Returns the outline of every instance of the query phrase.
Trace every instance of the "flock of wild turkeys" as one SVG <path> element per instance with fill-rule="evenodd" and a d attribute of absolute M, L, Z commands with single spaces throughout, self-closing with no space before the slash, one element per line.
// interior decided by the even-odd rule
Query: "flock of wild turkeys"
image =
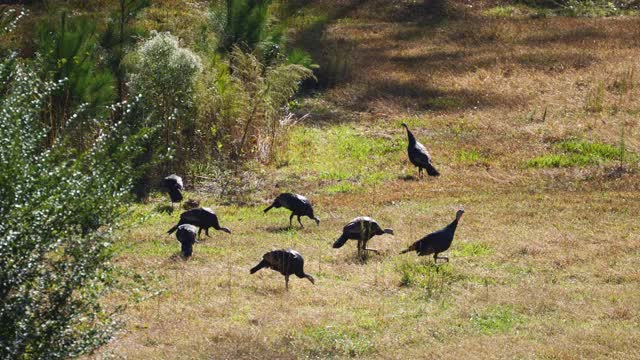
<path fill-rule="evenodd" d="M 201 207 L 182 212 L 178 223 L 168 231 L 169 235 L 175 232 L 177 239 L 181 244 L 181 250 L 184 257 L 191 257 L 194 245 L 203 229 L 208 237 L 209 228 L 231 233 L 228 228 L 220 226 L 217 215 L 209 208 Z M 304 259 L 300 253 L 292 249 L 283 249 L 267 252 L 259 263 L 249 271 L 252 274 L 263 268 L 270 268 L 284 275 L 287 290 L 290 275 L 295 275 L 300 278 L 307 278 L 311 283 L 315 283 L 314 277 L 304 272 Z M 400 254 L 415 251 L 419 256 L 433 255 L 435 263 L 439 259 L 450 260 L 439 254 L 449 249 L 452 242 L 457 225 L 464 212 L 461 208 L 456 214 L 455 219 L 447 226 L 423 237 L 404 250 Z M 349 240 L 357 240 L 358 255 L 365 251 L 379 252 L 375 249 L 367 248 L 367 242 L 376 235 L 394 234 L 393 230 L 389 228 L 384 229 L 373 219 L 369 217 L 357 217 L 349 222 L 343 229 L 342 235 L 334 243 L 332 248 L 340 248 Z M 304 196 L 292 193 L 281 193 L 264 212 L 274 208 L 285 208 L 291 211 L 289 219 L 291 227 L 294 215 L 302 228 L 301 217 L 305 216 L 315 221 L 318 226 L 321 220 L 315 215 L 311 202 Z M 411 163 L 417 167 L 420 177 L 424 168 L 429 176 L 440 176 L 440 174 L 433 165 L 431 156 L 424 146 L 417 140 L 406 124 L 401 125 L 406 129 L 408 138 L 408 156 Z M 163 179 L 163 185 L 167 190 L 170 196 L 172 204 L 183 200 L 182 191 L 184 187 L 181 177 L 174 174 Z"/>

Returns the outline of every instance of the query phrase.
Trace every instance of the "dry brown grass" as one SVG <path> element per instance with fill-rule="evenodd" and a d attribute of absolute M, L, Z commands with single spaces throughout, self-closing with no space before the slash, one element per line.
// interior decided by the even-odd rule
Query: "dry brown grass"
<path fill-rule="evenodd" d="M 624 172 L 615 172 L 616 163 L 559 169 L 532 169 L 523 164 L 532 157 L 549 153 L 557 142 L 572 136 L 617 145 L 621 123 L 625 123 L 627 150 L 639 153 L 640 84 L 622 97 L 616 89 L 627 68 L 639 70 L 640 18 L 588 19 L 487 19 L 471 11 L 440 23 L 410 9 L 410 2 L 396 2 L 376 11 L 380 1 L 340 1 L 330 9 L 338 15 L 320 30 L 324 42 L 343 41 L 350 50 L 350 80 L 327 89 L 322 99 L 307 102 L 318 115 L 305 128 L 321 130 L 314 141 L 298 141 L 291 151 L 310 151 L 312 157 L 333 156 L 325 162 L 306 157 L 280 169 L 264 169 L 273 187 L 254 193 L 254 201 L 266 204 L 277 191 L 292 189 L 307 194 L 314 202 L 322 222 L 319 228 L 308 221 L 306 230 L 285 230 L 288 214 L 281 209 L 263 216 L 261 206 L 218 206 L 219 200 L 199 193 L 203 206 L 212 205 L 235 234 L 218 234 L 195 247 L 193 259 L 185 262 L 173 258 L 180 248 L 174 238 L 164 233 L 178 217 L 155 211 L 164 198 L 137 208 L 133 219 L 146 219 L 123 235 L 118 258 L 119 265 L 162 279 L 154 285 L 165 290 L 161 295 L 127 308 L 127 329 L 95 357 L 136 358 L 371 358 L 632 359 L 640 357 L 640 272 L 637 265 L 640 254 L 640 185 L 637 164 L 627 164 Z M 372 141 L 402 141 L 402 149 L 386 154 L 369 168 L 371 173 L 391 174 L 380 181 L 354 180 L 354 189 L 344 192 L 329 192 L 330 186 L 350 181 L 324 177 L 323 173 L 340 170 L 341 158 L 322 141 L 340 136 L 351 127 Z M 467 207 L 450 252 L 451 262 L 436 271 L 427 260 L 396 253 L 404 246 L 451 221 L 459 203 Z M 348 220 L 358 215 L 369 215 L 396 231 L 396 236 L 377 237 L 370 244 L 383 252 L 361 263 L 351 242 L 336 251 L 330 246 Z M 305 255 L 307 271 L 317 277 L 316 285 L 294 278 L 287 294 L 282 276 L 266 269 L 252 276 L 247 272 L 267 250 L 291 246 Z M 413 181 L 403 178 L 416 170 L 407 164 L 400 121 L 407 121 L 434 155 L 442 178 Z M 600 82 L 604 83 L 603 112 L 585 112 L 585 96 Z M 459 160 L 459 149 L 480 152 L 487 159 L 478 166 Z M 314 5 L 326 11 L 327 1 Z"/>

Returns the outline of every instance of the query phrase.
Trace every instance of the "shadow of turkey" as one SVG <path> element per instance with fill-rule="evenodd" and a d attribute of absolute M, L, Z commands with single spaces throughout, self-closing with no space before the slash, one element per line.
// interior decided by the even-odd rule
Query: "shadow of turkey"
<path fill-rule="evenodd" d="M 299 229 L 298 228 L 291 226 L 270 226 L 265 229 L 265 230 L 270 233 L 276 233 L 274 234 L 282 233 L 286 233 L 292 230 L 296 231 Z"/>
<path fill-rule="evenodd" d="M 168 205 L 158 205 L 157 207 L 156 205 L 155 211 L 162 214 L 167 214 L 171 215 L 174 211 L 174 209 L 172 206 Z"/>
<path fill-rule="evenodd" d="M 367 252 L 362 252 L 358 253 L 357 251 L 350 256 L 345 259 L 345 264 L 350 264 L 365 265 L 371 263 L 381 263 L 393 252 L 389 251 Z"/>
<path fill-rule="evenodd" d="M 167 259 L 170 261 L 174 262 L 183 261 L 185 262 L 191 259 L 191 256 L 185 256 L 182 252 L 178 252 L 173 254 Z"/>

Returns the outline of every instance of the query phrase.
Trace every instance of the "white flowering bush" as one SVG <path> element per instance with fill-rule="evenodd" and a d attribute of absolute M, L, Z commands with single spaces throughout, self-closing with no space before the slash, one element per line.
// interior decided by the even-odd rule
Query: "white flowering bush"
<path fill-rule="evenodd" d="M 194 81 L 202 69 L 202 65 L 198 56 L 189 49 L 181 47 L 177 38 L 169 33 L 161 33 L 155 32 L 151 38 L 143 42 L 132 55 L 130 61 L 133 66 L 129 84 L 132 94 L 141 94 L 144 102 L 158 119 L 166 122 L 170 120 L 178 121 L 193 108 Z"/>
<path fill-rule="evenodd" d="M 140 96 L 143 110 L 136 118 L 138 129 L 153 126 L 157 127 L 157 135 L 146 144 L 146 160 L 157 160 L 159 167 L 149 170 L 136 186 L 136 192 L 143 197 L 155 178 L 159 177 L 166 171 L 179 172 L 182 160 L 192 157 L 191 135 L 195 130 L 195 108 L 194 89 L 196 78 L 203 68 L 198 56 L 190 50 L 181 46 L 177 38 L 169 33 L 155 31 L 150 38 L 139 45 L 137 49 L 128 56 L 127 63 L 131 66 L 129 85 L 131 94 Z M 172 156 L 174 161 L 165 161 Z"/>

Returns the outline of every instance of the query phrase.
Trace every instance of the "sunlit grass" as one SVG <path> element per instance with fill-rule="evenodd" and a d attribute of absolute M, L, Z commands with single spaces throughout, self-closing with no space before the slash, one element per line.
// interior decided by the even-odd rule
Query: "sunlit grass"
<path fill-rule="evenodd" d="M 308 348 L 310 357 L 329 357 L 336 356 L 359 357 L 371 353 L 375 348 L 372 340 L 367 335 L 362 333 L 356 329 L 336 327 L 331 325 L 324 325 L 310 327 L 303 329 L 300 339 L 303 346 Z"/>
<path fill-rule="evenodd" d="M 456 244 L 455 248 L 452 252 L 453 255 L 458 256 L 485 256 L 493 254 L 494 250 L 488 245 L 476 242 L 470 242 L 468 243 Z"/>
<path fill-rule="evenodd" d="M 515 312 L 513 308 L 508 306 L 493 306 L 478 313 L 474 313 L 470 319 L 475 329 L 484 334 L 504 333 L 509 331 L 519 324 L 524 323 L 524 318 Z"/>
<path fill-rule="evenodd" d="M 127 309 L 128 327 L 101 355 L 134 358 L 433 358 L 447 359 L 476 358 L 624 358 L 638 352 L 639 279 L 636 269 L 640 229 L 634 215 L 640 212 L 637 172 L 625 172 L 613 180 L 596 174 L 597 166 L 618 164 L 620 124 L 626 124 L 626 161 L 633 162 L 639 148 L 637 114 L 640 104 L 638 96 L 620 97 L 620 70 L 637 63 L 637 39 L 640 32 L 637 19 L 568 19 L 557 16 L 530 20 L 507 8 L 492 11 L 488 17 L 474 4 L 472 17 L 449 18 L 441 23 L 398 22 L 397 14 L 381 12 L 378 2 L 357 3 L 341 21 L 322 17 L 344 2 L 317 1 L 298 26 L 303 30 L 326 24 L 330 43 L 348 44 L 351 81 L 340 81 L 302 102 L 299 110 L 312 116 L 291 129 L 287 159 L 280 168 L 260 167 L 256 171 L 266 184 L 248 196 L 250 205 L 225 204 L 205 190 L 198 193 L 203 205 L 212 207 L 234 234 L 216 233 L 195 246 L 192 260 L 176 259 L 181 245 L 165 231 L 176 222 L 182 210 L 166 213 L 167 197 L 154 196 L 148 204 L 134 206 L 118 247 L 118 265 L 163 279 L 163 293 Z M 360 259 L 352 240 L 339 250 L 330 247 L 350 219 L 361 214 L 371 216 L 396 233 L 373 238 L 368 245 L 382 252 Z M 251 276 L 249 271 L 267 250 L 291 247 L 303 253 L 306 271 L 316 276 L 316 285 L 292 275 L 289 293 L 284 290 L 284 276 L 267 268 Z M 459 205 L 466 207 L 448 255 L 450 263 L 398 252 L 421 237 L 450 223 Z M 303 219 L 306 228 L 289 227 L 288 210 L 262 211 L 274 194 L 284 191 L 302 192 L 312 200 L 321 225 Z M 442 177 L 417 179 L 406 155 L 406 134 L 400 124 L 405 121 L 432 154 Z M 584 111 L 588 94 L 601 80 L 604 85 L 601 94 L 602 111 Z M 570 171 L 536 171 L 529 168 L 565 165 L 595 173 L 585 181 Z M 407 16 L 415 2 L 390 2 Z"/>
<path fill-rule="evenodd" d="M 345 125 L 340 125 L 324 128 L 308 128 L 298 127 L 292 131 L 289 150 L 290 158 L 286 171 L 300 173 L 306 173 L 317 179 L 340 183 L 331 183 L 327 191 L 330 193 L 347 192 L 353 191 L 356 187 L 353 183 L 362 184 L 376 184 L 394 177 L 392 173 L 381 170 L 380 164 L 389 163 L 401 156 L 399 150 L 406 146 L 400 132 L 393 138 L 368 136 L 363 136 L 361 130 Z"/>
<path fill-rule="evenodd" d="M 456 160 L 466 165 L 484 165 L 489 164 L 489 159 L 478 151 L 474 150 L 460 150 L 456 156 Z"/>
<path fill-rule="evenodd" d="M 529 167 L 544 168 L 582 166 L 593 165 L 621 159 L 622 152 L 621 148 L 608 144 L 587 141 L 576 139 L 559 142 L 555 147 L 559 153 L 540 156 L 528 161 Z"/>

